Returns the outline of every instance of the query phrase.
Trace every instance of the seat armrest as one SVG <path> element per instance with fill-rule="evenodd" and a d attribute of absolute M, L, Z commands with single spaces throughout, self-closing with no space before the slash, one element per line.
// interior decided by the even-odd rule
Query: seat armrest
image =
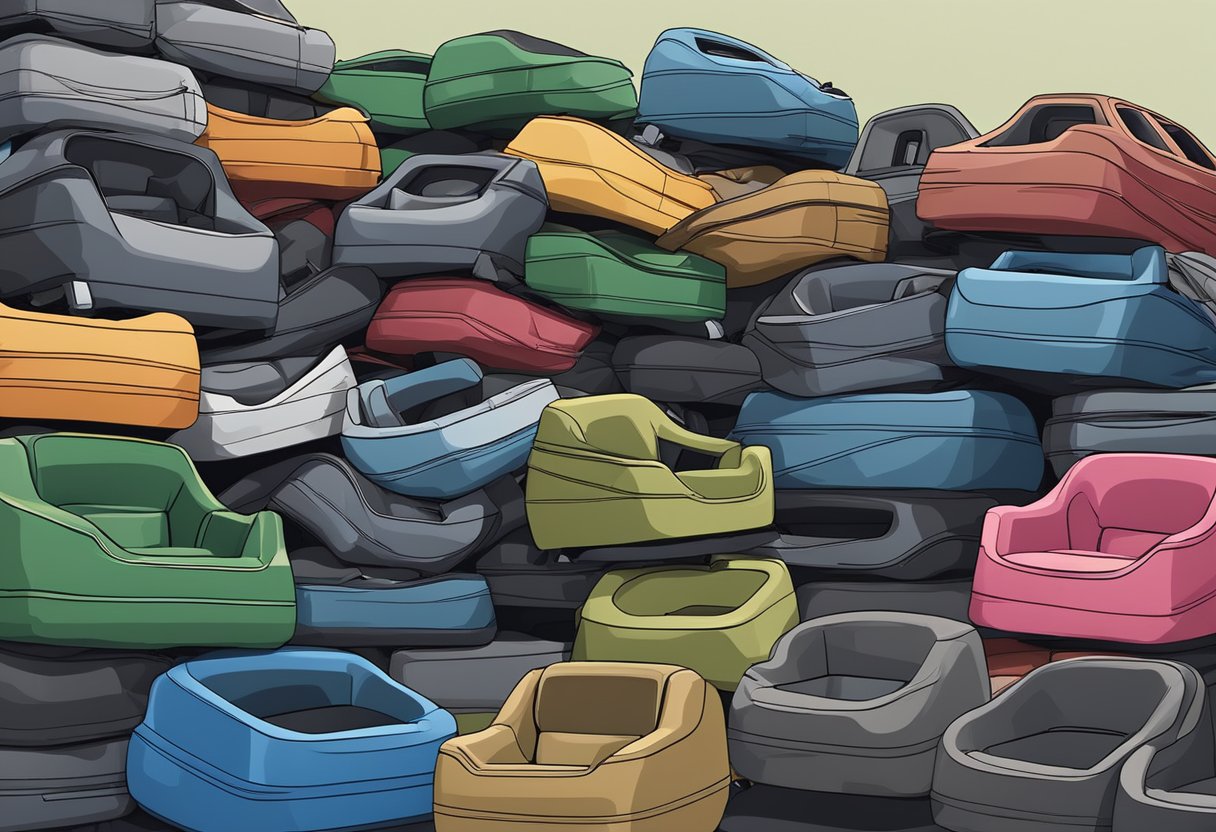
<path fill-rule="evenodd" d="M 677 478 L 689 489 L 706 498 L 729 498 L 750 495 L 760 490 L 765 481 L 762 450 L 767 452 L 767 448 L 750 447 L 732 449 L 719 458 L 717 467 L 707 470 L 676 471 Z M 739 483 L 747 483 L 746 489 L 740 488 Z M 735 464 L 725 464 L 733 459 Z"/>
<path fill-rule="evenodd" d="M 252 529 L 257 522 L 256 518 L 230 511 L 216 510 L 205 515 L 199 529 L 196 546 L 206 550 L 217 556 L 225 556 L 234 557 L 245 554 Z"/>
<path fill-rule="evenodd" d="M 281 517 L 277 513 L 270 511 L 261 511 L 254 515 L 240 553 L 241 557 L 268 563 L 280 552 L 285 553 L 284 535 Z"/>
<path fill-rule="evenodd" d="M 1055 503 L 1047 505 L 1037 503 L 1028 507 L 1000 506 L 987 510 L 981 537 L 984 547 L 991 554 L 1007 554 L 1030 551 L 1049 551 L 1068 547 L 1069 540 L 1066 514 L 1061 506 Z M 1014 542 L 1015 536 L 1020 541 L 1015 549 Z"/>
<path fill-rule="evenodd" d="M 707 685 L 699 675 L 689 670 L 682 670 L 669 677 L 663 697 L 663 706 L 654 731 L 625 746 L 602 762 L 601 765 L 636 761 L 660 753 L 693 733 L 701 723 L 704 710 Z"/>
<path fill-rule="evenodd" d="M 513 730 L 508 725 L 496 724 L 482 731 L 470 735 L 453 738 L 443 745 L 443 751 L 461 760 L 468 768 L 475 769 L 497 765 L 527 765 L 530 761 L 521 748 Z"/>
<path fill-rule="evenodd" d="M 659 438 L 708 455 L 719 457 L 735 452 L 733 460 L 736 466 L 741 446 L 738 442 L 700 434 L 687 430 L 669 419 L 662 419 L 654 423 L 654 430 Z M 719 460 L 720 467 L 724 464 Z"/>

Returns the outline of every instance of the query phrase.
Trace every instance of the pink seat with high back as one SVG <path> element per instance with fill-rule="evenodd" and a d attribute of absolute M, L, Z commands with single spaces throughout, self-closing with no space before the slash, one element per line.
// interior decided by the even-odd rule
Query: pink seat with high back
<path fill-rule="evenodd" d="M 1164 644 L 1213 636 L 1216 626 L 1216 459 L 1186 455 L 1114 453 L 1090 456 L 1076 463 L 1046 497 L 1026 507 L 1000 506 L 986 513 L 969 614 L 975 624 L 1011 632 L 1145 644 Z"/>

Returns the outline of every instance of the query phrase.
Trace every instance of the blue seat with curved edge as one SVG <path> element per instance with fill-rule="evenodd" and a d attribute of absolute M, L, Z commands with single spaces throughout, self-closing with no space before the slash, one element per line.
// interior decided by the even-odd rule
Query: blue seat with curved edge
<path fill-rule="evenodd" d="M 1067 390 L 1087 382 L 1106 386 L 1134 384 L 1179 388 L 1216 381 L 1216 319 L 1199 304 L 1170 288 L 1165 250 L 1158 246 L 1145 246 L 1128 255 L 1006 251 L 987 269 L 970 268 L 960 272 L 947 309 L 945 339 L 948 354 L 956 364 L 996 373 L 1034 373 L 1039 384 Z"/>
<path fill-rule="evenodd" d="M 341 582 L 323 584 L 296 578 L 297 623 L 293 641 L 298 644 L 333 646 L 477 646 L 490 642 L 498 630 L 489 587 L 485 579 L 479 575 L 454 574 L 402 580 L 356 574 Z"/>
<path fill-rule="evenodd" d="M 470 405 L 447 410 L 437 401 L 461 393 L 473 393 L 482 381 L 482 372 L 474 361 L 462 358 L 384 380 L 367 381 L 349 392 L 341 439 L 347 458 L 364 476 L 386 489 L 408 496 L 445 500 L 466 494 L 526 465 L 541 413 L 547 405 L 560 397 L 549 379 L 532 379 Z"/>
<path fill-rule="evenodd" d="M 434 771 L 440 745 L 457 733 L 454 717 L 425 698 L 398 683 L 361 657 L 339 651 L 287 648 L 272 652 L 216 652 L 179 664 L 157 679 L 151 690 L 147 713 L 131 740 L 127 760 L 127 782 L 131 794 L 145 811 L 190 832 L 311 832 L 395 825 L 431 815 Z"/>
<path fill-rule="evenodd" d="M 721 145 L 738 145 L 765 149 L 807 158 L 837 169 L 846 163 L 859 137 L 859 126 L 853 99 L 828 83 L 820 83 L 756 47 L 734 37 L 693 28 L 679 28 L 662 31 L 647 58 L 642 73 L 638 123 L 657 126 L 666 136 Z"/>
<path fill-rule="evenodd" d="M 1035 420 L 1023 402 L 1003 393 L 964 390 L 935 393 L 897 393 L 801 398 L 773 392 L 752 393 L 744 402 L 731 437 L 747 445 L 766 445 L 772 450 L 775 487 L 779 489 L 828 488 L 979 490 L 1034 490 L 1039 486 L 1045 465 Z"/>

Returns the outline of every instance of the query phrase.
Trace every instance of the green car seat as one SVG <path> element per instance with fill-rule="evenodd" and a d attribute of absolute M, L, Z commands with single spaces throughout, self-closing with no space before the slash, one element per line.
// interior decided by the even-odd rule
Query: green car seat
<path fill-rule="evenodd" d="M 721 319 L 726 312 L 726 268 L 700 256 L 680 251 L 664 251 L 641 236 L 611 229 L 592 233 L 550 224 L 529 238 L 526 249 L 526 283 L 532 290 L 568 308 L 589 311 L 606 316 L 659 319 L 669 321 L 698 322 Z"/>
<path fill-rule="evenodd" d="M 575 116 L 592 121 L 616 121 L 635 117 L 638 101 L 630 70 L 617 60 L 588 55 L 566 46 L 513 31 L 503 30 L 456 38 L 440 45 L 433 58 L 423 95 L 426 118 L 435 129 L 470 129 L 512 135 L 534 116 L 556 114 Z"/>
<path fill-rule="evenodd" d="M 230 512 L 212 496 L 182 448 L 159 442 L 71 433 L 51 433 L 0 440 L 0 579 L 0 639 L 50 644 L 116 648 L 157 648 L 183 646 L 277 647 L 291 638 L 295 624 L 295 592 L 279 516 L 271 512 L 243 515 Z"/>
<path fill-rule="evenodd" d="M 770 525 L 775 515 L 770 451 L 762 445 L 743 447 L 737 443 L 684 430 L 648 399 L 631 393 L 558 400 L 543 410 L 528 465 L 526 484 L 526 512 L 534 540 L 541 549 L 582 548 L 729 533 Z M 714 468 L 676 471 L 662 460 L 668 450 L 685 449 L 717 458 Z"/>
<path fill-rule="evenodd" d="M 692 669 L 721 690 L 733 691 L 750 665 L 767 660 L 774 642 L 799 622 L 798 606 L 788 567 L 778 559 L 715 557 L 708 566 L 676 564 L 645 568 L 614 570 L 601 577 L 581 610 L 579 627 L 572 654 L 573 661 L 623 661 L 674 664 Z"/>
<path fill-rule="evenodd" d="M 423 106 L 423 91 L 432 59 L 428 54 L 392 49 L 337 62 L 328 80 L 313 97 L 324 102 L 355 107 L 369 114 L 374 132 L 407 135 L 430 130 Z"/>

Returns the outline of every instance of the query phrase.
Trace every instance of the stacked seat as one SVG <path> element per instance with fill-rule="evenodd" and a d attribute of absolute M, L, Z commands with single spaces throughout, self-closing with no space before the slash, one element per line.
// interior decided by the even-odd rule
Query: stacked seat
<path fill-rule="evenodd" d="M 610 571 L 601 578 L 582 607 L 572 655 L 574 660 L 655 662 L 675 664 L 695 670 L 710 683 L 727 692 L 735 689 L 748 667 L 766 658 L 777 639 L 798 622 L 798 611 L 789 572 L 780 560 L 718 557 L 707 566 L 675 565 Z"/>
<path fill-rule="evenodd" d="M 531 671 L 569 660 L 571 644 L 510 632 L 502 632 L 491 642 L 482 646 L 445 648 L 413 648 L 394 651 L 391 661 L 390 676 L 434 702 L 454 715 L 461 734 L 468 734 L 488 728 L 519 682 Z"/>
<path fill-rule="evenodd" d="M 796 396 L 822 396 L 889 388 L 932 389 L 949 381 L 950 363 L 944 344 L 946 308 L 954 274 L 949 271 L 888 263 L 836 267 L 806 272 L 777 292 L 752 323 L 742 342 L 759 357 L 766 382 L 776 390 Z"/>
<path fill-rule="evenodd" d="M 742 448 L 738 443 L 690 432 L 677 425 L 653 403 L 637 395 L 621 394 L 559 400 L 543 410 L 529 461 L 526 491 L 528 521 L 537 544 L 543 549 L 610 545 L 733 532 L 765 526 L 772 521 L 772 475 L 767 448 Z M 717 458 L 715 468 L 675 472 L 659 458 L 661 440 Z"/>
<path fill-rule="evenodd" d="M 1099 254 L 1064 254 L 1007 250 L 987 269 L 966 269 L 960 273 L 947 310 L 946 346 L 952 360 L 961 367 L 981 367 L 990 372 L 1035 373 L 1039 383 L 1058 389 L 1091 379 L 1091 387 L 1102 380 L 1163 387 L 1184 387 L 1211 382 L 1216 374 L 1216 321 L 1201 305 L 1169 289 L 1165 249 L 1148 245 L 1129 255 Z"/>
<path fill-rule="evenodd" d="M 715 691 L 693 671 L 668 665 L 603 662 L 568 662 L 529 672 L 513 691 L 489 729 L 449 741 L 441 748 L 435 778 L 435 827 L 437 832 L 520 831 L 541 825 L 556 832 L 622 828 L 651 832 L 666 829 L 706 832 L 715 831 L 727 802 L 730 779 L 721 702 Z"/>
<path fill-rule="evenodd" d="M 334 66 L 335 45 L 327 33 L 300 25 L 279 0 L 253 3 L 229 3 L 222 0 L 156 0 L 156 49 L 165 58 L 197 70 L 308 94 L 315 91 L 324 84 Z"/>
<path fill-rule="evenodd" d="M 638 235 L 608 230 L 591 233 L 549 225 L 527 239 L 527 288 L 570 309 L 583 310 L 606 316 L 643 321 L 649 319 L 696 322 L 719 320 L 725 313 L 726 297 L 725 270 L 716 263 L 689 253 L 663 251 Z"/>
<path fill-rule="evenodd" d="M 1216 382 L 1178 390 L 1160 389 L 1119 389 L 1090 391 L 1057 398 L 1052 402 L 1052 415 L 1045 425 L 1043 439 L 1047 457 L 1057 476 L 1062 477 L 1079 460 L 1092 454 L 1134 452 L 1190 454 L 1216 457 L 1216 445 L 1209 427 L 1216 414 Z"/>
<path fill-rule="evenodd" d="M 928 616 L 888 612 L 873 612 L 820 617 L 797 626 L 778 641 L 769 659 L 748 669 L 732 701 L 728 731 L 732 765 L 744 778 L 769 785 L 826 792 L 908 797 L 929 794 L 938 742 L 955 718 L 989 701 L 989 687 L 981 641 L 974 629 L 964 623 Z"/>
<path fill-rule="evenodd" d="M 842 169 L 843 173 L 877 182 L 886 193 L 890 210 L 890 255 L 917 254 L 923 252 L 923 238 L 928 227 L 917 215 L 916 210 L 920 179 L 931 153 L 939 147 L 949 146 L 975 138 L 979 134 L 968 119 L 954 106 L 942 104 L 920 104 L 888 110 L 874 115 L 866 122 L 851 156 Z"/>
<path fill-rule="evenodd" d="M 1003 506 L 988 511 L 977 565 L 970 614 L 975 623 L 1006 631 L 1138 644 L 1161 644 L 1210 637 L 1214 631 L 1210 619 L 1213 573 L 1208 553 L 1216 511 L 1212 507 L 1216 490 L 1216 460 L 1181 455 L 1153 454 L 1098 454 L 1078 461 L 1044 499 L 1027 507 Z"/>
<path fill-rule="evenodd" d="M 143 49 L 151 45 L 155 37 L 156 0 L 145 0 L 102 7 L 89 0 L 17 0 L 0 13 L 0 32 L 6 34 L 48 29 L 64 37 L 98 46 L 122 50 L 134 50 Z"/>
<path fill-rule="evenodd" d="M 235 510 L 250 512 L 270 508 L 307 533 L 335 559 L 346 565 L 438 576 L 451 570 L 523 524 L 523 495 L 513 478 L 505 477 L 460 498 L 444 501 L 408 498 L 377 486 L 340 457 L 321 453 L 292 458 L 249 475 L 222 493 L 221 501 Z"/>
<path fill-rule="evenodd" d="M 46 35 L 24 34 L 7 39 L 0 48 L 0 64 L 3 74 L 0 139 L 6 140 L 25 133 L 66 128 L 110 130 L 155 135 L 191 143 L 203 132 L 208 120 L 200 86 L 189 70 L 168 62 L 145 57 L 117 55 Z"/>
<path fill-rule="evenodd" d="M 499 30 L 452 39 L 440 45 L 431 60 L 423 95 L 425 113 L 429 124 L 438 129 L 471 128 L 484 131 L 512 133 L 533 117 L 552 114 L 607 121 L 633 118 L 638 104 L 629 69 L 614 59 L 588 55 L 572 48 L 512 30 Z"/>
<path fill-rule="evenodd" d="M 533 161 L 539 168 L 552 210 L 585 215 L 622 223 L 654 235 L 662 234 L 689 215 L 715 204 L 717 199 L 711 186 L 697 178 L 667 167 L 621 136 L 602 126 L 571 116 L 542 116 L 530 120 L 507 146 L 504 152 Z"/>
<path fill-rule="evenodd" d="M 172 665 L 168 658 L 152 653 L 116 652 L 104 653 L 74 648 L 50 648 L 10 643 L 0 649 L 0 803 L 0 830 L 27 830 L 106 821 L 127 814 L 135 807 L 125 790 L 123 776 L 128 737 L 140 721 L 153 680 Z"/>
<path fill-rule="evenodd" d="M 731 436 L 749 446 L 763 445 L 772 450 L 775 484 L 778 489 L 817 488 L 917 488 L 947 490 L 1035 490 L 1043 474 L 1042 450 L 1033 418 L 1024 404 L 1008 395 L 983 391 L 953 391 L 940 393 L 865 394 L 804 399 L 773 392 L 754 392 L 744 403 Z"/>
<path fill-rule="evenodd" d="M 183 450 L 163 443 L 80 434 L 54 433 L 0 439 L 0 456 L 5 474 L 0 493 L 2 524 L 21 545 L 0 568 L 0 582 L 7 590 L 0 602 L 0 637 L 33 643 L 135 648 L 198 645 L 274 647 L 290 639 L 295 621 L 294 595 L 279 516 L 265 511 L 252 516 L 231 513 L 211 495 Z"/>
<path fill-rule="evenodd" d="M 316 98 L 360 109 L 369 114 L 374 131 L 394 134 L 408 135 L 429 130 L 430 126 L 423 108 L 423 90 L 432 59 L 430 55 L 398 49 L 389 49 L 334 63 L 333 70 L 324 84 L 317 90 Z"/>
<path fill-rule="evenodd" d="M 335 108 L 315 117 L 287 120 L 235 111 L 208 104 L 207 128 L 198 141 L 200 145 L 214 151 L 221 161 L 234 190 L 244 200 L 255 200 L 269 196 L 340 200 L 361 196 L 377 184 L 381 171 L 376 143 L 364 114 L 350 107 Z"/>
<path fill-rule="evenodd" d="M 401 823 L 427 816 L 431 808 L 433 774 L 439 746 L 456 732 L 452 716 L 391 679 L 366 660 L 346 653 L 289 648 L 271 653 L 212 654 L 176 666 L 154 683 L 144 721 L 136 728 L 127 761 L 128 785 L 136 801 L 147 811 L 180 827 L 209 832 L 255 824 L 259 829 L 286 832 Z"/>
<path fill-rule="evenodd" d="M 440 398 L 477 386 L 483 375 L 474 361 L 459 359 L 389 379 L 366 382 L 350 392 L 341 436 L 346 455 L 372 482 L 403 495 L 430 498 L 453 498 L 472 491 L 524 466 L 544 408 L 559 398 L 550 380 L 536 379 L 512 387 L 477 404 L 422 421 L 408 420 L 402 415 Z"/>
<path fill-rule="evenodd" d="M 829 83 L 821 83 L 758 48 L 733 37 L 701 29 L 681 28 L 662 31 L 647 57 L 642 74 L 638 121 L 656 126 L 669 136 L 717 144 L 767 148 L 835 168 L 843 166 L 858 139 L 858 121 L 852 98 Z"/>
<path fill-rule="evenodd" d="M 496 154 L 468 156 L 422 154 L 410 158 L 398 167 L 376 188 L 344 208 L 335 232 L 334 260 L 338 263 L 371 267 L 381 277 L 392 278 L 470 269 L 494 280 L 498 268 L 521 275 L 529 236 L 541 228 L 548 205 L 544 187 L 536 166 L 529 161 Z"/>
<path fill-rule="evenodd" d="M 0 347 L 5 359 L 0 364 L 0 416 L 10 419 L 79 421 L 83 420 L 174 429 L 189 427 L 198 417 L 200 393 L 199 355 L 189 322 L 173 314 L 156 313 L 120 321 L 93 320 L 15 309 L 0 304 Z"/>
<path fill-rule="evenodd" d="M 340 433 L 348 391 L 356 385 L 355 375 L 344 349 L 339 345 L 321 358 L 300 357 L 261 362 L 247 362 L 209 366 L 201 370 L 199 416 L 191 426 L 174 434 L 169 440 L 184 448 L 194 460 L 204 462 L 236 458 L 290 447 Z"/>
<path fill-rule="evenodd" d="M 612 357 L 614 368 L 623 386 L 628 392 L 644 396 L 656 402 L 740 406 L 748 394 L 764 388 L 760 365 L 753 351 L 744 346 L 723 340 L 667 335 L 639 335 L 624 338 L 617 344 Z"/>
<path fill-rule="evenodd" d="M 61 288 L 70 309 L 81 314 L 126 309 L 175 312 L 197 325 L 255 330 L 274 326 L 277 317 L 278 249 L 273 234 L 234 199 L 214 154 L 186 142 L 152 136 L 73 130 L 43 133 L 25 143 L 0 165 L 0 205 L 4 205 L 0 251 L 0 296 L 14 299 Z"/>
<path fill-rule="evenodd" d="M 657 245 L 670 250 L 685 249 L 725 265 L 729 287 L 760 284 L 832 258 L 845 257 L 866 262 L 880 262 L 885 258 L 888 239 L 888 207 L 884 191 L 874 183 L 828 171 L 808 170 L 789 174 L 767 186 L 730 197 L 681 219 L 658 238 Z"/>
<path fill-rule="evenodd" d="M 1146 742 L 1166 744 L 1194 730 L 1204 709 L 1204 689 L 1201 674 L 1187 665 L 1161 660 L 1100 658 L 1094 657 L 1056 662 L 1035 670 L 989 703 L 965 714 L 951 724 L 942 737 L 934 769 L 932 797 L 935 821 L 948 830 L 979 832 L 1080 828 L 1103 829 L 1111 826 L 1121 766 Z"/>
<path fill-rule="evenodd" d="M 599 328 L 519 297 L 513 296 L 481 280 L 465 278 L 426 278 L 401 282 L 386 295 L 366 332 L 366 347 L 390 355 L 410 356 L 425 352 L 455 352 L 490 368 L 535 373 L 561 372 L 573 368 L 583 350 L 597 334 Z"/>

